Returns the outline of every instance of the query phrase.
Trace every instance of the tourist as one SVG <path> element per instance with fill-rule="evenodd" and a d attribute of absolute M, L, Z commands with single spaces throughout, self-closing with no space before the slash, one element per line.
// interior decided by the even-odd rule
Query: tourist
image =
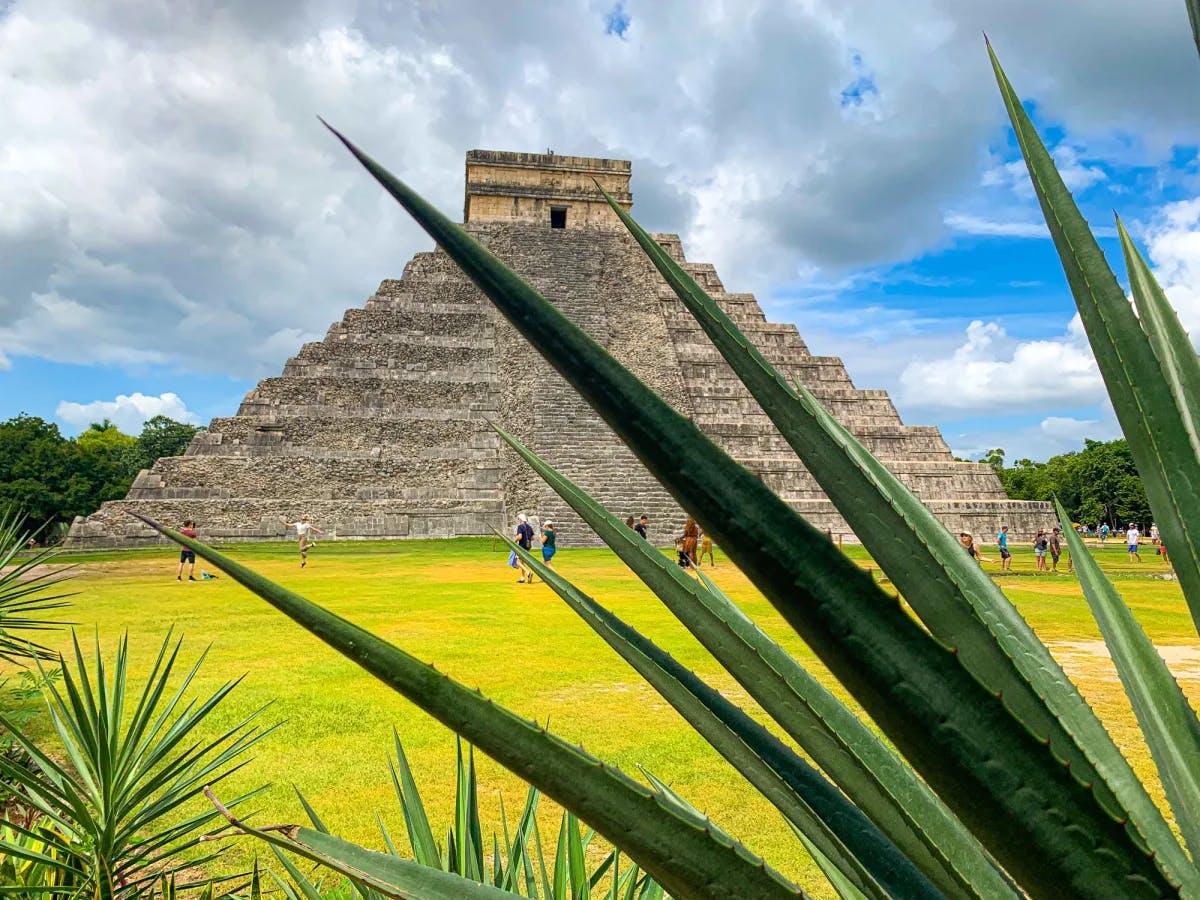
<path fill-rule="evenodd" d="M 1057 568 L 1062 552 L 1062 544 L 1061 529 L 1056 526 L 1048 538 L 1048 549 L 1050 553 L 1052 561 L 1052 571 L 1057 572 Z"/>
<path fill-rule="evenodd" d="M 681 536 L 675 540 L 674 546 L 677 554 L 677 564 L 682 568 L 687 569 L 692 567 L 692 561 L 690 557 L 684 549 L 684 538 Z"/>
<path fill-rule="evenodd" d="M 188 581 L 196 581 L 195 574 L 196 557 L 194 550 L 180 544 L 181 548 L 179 564 L 177 574 L 177 581 L 182 581 L 182 575 L 185 563 L 190 564 Z M 193 540 L 197 539 L 194 520 L 186 520 L 180 530 L 181 534 Z"/>
<path fill-rule="evenodd" d="M 1109 535 L 1110 530 L 1107 523 L 1103 523 L 1100 527 L 1099 533 L 1101 546 L 1105 543 Z"/>
<path fill-rule="evenodd" d="M 289 522 L 281 515 L 278 520 L 286 527 L 296 529 L 298 545 L 301 561 L 300 567 L 304 568 L 307 564 L 307 552 L 311 547 L 316 546 L 316 541 L 310 540 L 309 533 L 322 534 L 321 530 L 312 523 L 308 515 L 302 515 L 297 522 Z"/>
<path fill-rule="evenodd" d="M 647 530 L 648 528 L 648 518 L 644 513 L 634 527 L 634 530 L 644 539 L 648 540 Z"/>
<path fill-rule="evenodd" d="M 1160 539 L 1159 552 L 1163 560 L 1167 564 L 1169 571 L 1174 572 L 1173 568 L 1170 563 L 1165 541 Z"/>
<path fill-rule="evenodd" d="M 688 558 L 693 566 L 697 563 L 696 555 L 699 539 L 699 529 L 694 519 L 689 516 L 686 521 L 682 537 L 682 549 L 684 553 Z"/>
<path fill-rule="evenodd" d="M 698 565 L 702 563 L 706 555 L 709 558 L 711 567 L 715 567 L 715 561 L 713 553 L 713 544 L 710 536 L 705 532 L 701 532 L 700 537 L 700 546 L 698 558 Z"/>
<path fill-rule="evenodd" d="M 556 534 L 551 520 L 547 519 L 543 524 L 543 529 L 541 537 L 543 561 L 547 567 L 551 567 L 551 561 L 556 552 Z"/>
<path fill-rule="evenodd" d="M 1006 571 L 1011 570 L 1011 553 L 1008 546 L 1008 525 L 1002 525 L 1000 531 L 997 535 L 997 542 L 1001 560 L 1000 567 L 1002 571 Z"/>
<path fill-rule="evenodd" d="M 1158 526 L 1152 522 L 1149 534 L 1153 545 L 1157 546 L 1160 542 L 1160 536 Z"/>
<path fill-rule="evenodd" d="M 1134 561 L 1141 562 L 1138 547 L 1141 535 L 1139 528 L 1136 524 L 1130 523 L 1129 527 L 1126 532 L 1128 552 L 1130 561 Z"/>
<path fill-rule="evenodd" d="M 515 537 L 517 543 L 524 551 L 530 551 L 534 535 L 534 531 L 525 513 L 519 513 L 517 517 L 518 521 Z M 521 576 L 517 583 L 534 583 L 534 573 L 525 563 L 519 554 L 516 560 Z"/>
<path fill-rule="evenodd" d="M 636 530 L 635 527 L 635 520 L 633 516 L 628 516 L 625 522 L 626 526 L 632 530 Z"/>
<path fill-rule="evenodd" d="M 992 560 L 986 558 L 981 555 L 974 543 L 973 535 L 970 532 L 964 531 L 960 533 L 960 542 L 969 555 L 978 562 L 992 562 Z"/>
<path fill-rule="evenodd" d="M 1044 529 L 1038 529 L 1033 544 L 1036 560 L 1036 571 L 1040 572 L 1046 570 L 1045 557 L 1049 542 Z"/>

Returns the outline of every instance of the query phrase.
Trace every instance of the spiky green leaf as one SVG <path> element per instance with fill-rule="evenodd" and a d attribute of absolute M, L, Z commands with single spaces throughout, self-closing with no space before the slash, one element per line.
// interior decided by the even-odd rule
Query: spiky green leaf
<path fill-rule="evenodd" d="M 866 816 L 816 771 L 747 714 L 649 640 L 511 540 L 503 539 L 602 639 L 620 655 L 726 759 L 788 819 L 805 832 L 845 874 L 869 896 L 938 897 L 940 893 Z"/>
<path fill-rule="evenodd" d="M 1191 557 L 1177 572 L 1194 620 L 1200 629 L 1200 534 L 1196 511 L 1200 506 L 1200 439 L 1186 401 L 1172 389 L 1172 336 L 1160 333 L 1159 346 L 1168 353 L 1161 359 L 1116 278 L 989 44 L 988 48 L 996 78 L 1087 335 L 1159 527 L 1168 544 Z M 1151 309 L 1167 302 L 1153 295 L 1145 278 L 1138 273 L 1136 264 L 1131 272 Z M 1170 315 L 1155 316 L 1154 327 L 1165 325 Z"/>
<path fill-rule="evenodd" d="M 698 570 L 703 588 L 581 489 L 495 423 L 492 427 L 655 593 L 673 613 L 745 689 L 922 871 L 947 894 L 999 898 L 1014 890 L 961 822 L 950 813 L 923 781 L 850 710 L 749 619 Z"/>
<path fill-rule="evenodd" d="M 188 547 L 352 661 L 438 719 L 507 768 L 582 817 L 637 860 L 677 897 L 795 897 L 801 893 L 741 846 L 722 844 L 660 805 L 656 797 L 627 776 L 535 724 L 521 718 L 369 632 L 269 580 L 211 548 L 139 515 L 140 519 L 169 538 Z"/>
<path fill-rule="evenodd" d="M 459 227 L 339 134 L 339 139 L 458 264 L 516 328 L 589 403 L 671 493 L 719 543 L 858 700 L 913 765 L 1019 883 L 1032 892 L 1106 897 L 1132 891 L 1154 894 L 1172 889 L 1154 862 L 1097 803 L 1092 793 L 1076 779 L 958 662 L 951 649 L 939 645 L 864 573 L 756 478 L 713 444 L 698 428 L 650 390 L 569 319 Z"/>
<path fill-rule="evenodd" d="M 1194 859 L 1200 852 L 1200 722 L 1173 676 L 1116 588 L 1104 575 L 1076 532 L 1068 527 L 1066 538 L 1085 597 L 1097 622 L 1150 750 L 1181 833 Z M 1068 521 L 1067 512 L 1056 499 L 1056 507 L 1063 521 Z"/>

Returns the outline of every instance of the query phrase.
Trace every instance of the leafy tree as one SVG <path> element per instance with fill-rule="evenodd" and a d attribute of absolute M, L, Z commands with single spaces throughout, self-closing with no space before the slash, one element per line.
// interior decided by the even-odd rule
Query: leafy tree
<path fill-rule="evenodd" d="M 1004 450 L 990 450 L 981 461 L 994 465 L 1007 494 L 1013 499 L 1048 500 L 1057 495 L 1074 521 L 1095 525 L 1106 521 L 1114 526 L 1129 522 L 1148 523 L 1151 517 L 1148 502 L 1126 441 L 1122 439 L 1106 442 L 1088 439 L 1083 450 L 1055 456 L 1042 463 L 1020 458 L 1010 467 L 1003 467 Z"/>
<path fill-rule="evenodd" d="M 63 436 L 56 425 L 37 417 L 22 414 L 0 423 L 0 507 L 7 504 L 26 511 L 29 524 L 36 529 L 94 512 L 103 501 L 124 497 L 140 469 L 152 465 L 159 457 L 181 454 L 199 428 L 158 415 L 146 422 L 139 437 L 124 434 L 108 419 L 95 423 L 73 440 Z"/>
<path fill-rule="evenodd" d="M 61 434 L 57 426 L 40 418 L 23 414 L 0 423 L 0 502 L 25 511 L 31 525 L 37 528 L 64 515 L 67 497 L 74 468 L 70 443 Z"/>
<path fill-rule="evenodd" d="M 147 420 L 137 440 L 141 451 L 143 467 L 150 467 L 158 458 L 181 455 L 185 451 L 196 433 L 204 428 L 177 421 L 163 415 L 157 415 Z"/>

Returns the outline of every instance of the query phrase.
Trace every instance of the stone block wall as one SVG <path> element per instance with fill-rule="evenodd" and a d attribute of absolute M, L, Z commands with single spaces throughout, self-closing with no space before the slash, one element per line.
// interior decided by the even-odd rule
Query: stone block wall
<path fill-rule="evenodd" d="M 518 511 L 556 522 L 563 546 L 594 544 L 597 537 L 497 438 L 488 421 L 498 422 L 620 516 L 647 514 L 657 543 L 669 544 L 682 529 L 684 513 L 607 426 L 507 322 L 444 253 L 417 253 L 399 279 L 385 280 L 363 307 L 348 310 L 322 340 L 303 345 L 276 376 L 262 380 L 233 415 L 215 419 L 181 457 L 162 459 L 138 477 L 127 497 L 73 523 L 68 543 L 74 546 L 120 546 L 157 541 L 156 534 L 126 513 L 132 509 L 173 524 L 193 517 L 208 540 L 281 540 L 288 537 L 277 517 L 307 514 L 337 539 L 398 538 L 490 534 L 493 527 L 509 532 Z M 844 520 L 630 237 L 620 227 L 554 228 L 544 219 L 479 217 L 466 227 L 665 399 L 817 526 L 852 538 Z M 710 292 L 778 369 L 803 383 L 955 532 L 965 528 L 986 539 L 1005 523 L 1016 540 L 1055 521 L 1050 505 L 1009 501 L 987 465 L 955 462 L 937 428 L 904 425 L 885 391 L 856 388 L 839 357 L 813 356 L 793 325 L 769 323 L 752 294 L 727 293 L 712 265 L 687 262 L 677 235 L 656 238 Z M 605 174 L 628 182 L 627 166 Z"/>

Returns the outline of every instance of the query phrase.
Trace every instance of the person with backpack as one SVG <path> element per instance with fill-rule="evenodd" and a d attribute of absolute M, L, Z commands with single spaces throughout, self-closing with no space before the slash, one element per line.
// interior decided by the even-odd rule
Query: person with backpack
<path fill-rule="evenodd" d="M 1046 570 L 1046 563 L 1045 558 L 1049 542 L 1044 529 L 1038 529 L 1033 544 L 1036 560 L 1036 571 L 1041 572 Z"/>
<path fill-rule="evenodd" d="M 1001 571 L 1007 571 L 1011 570 L 1011 553 L 1008 546 L 1008 525 L 1002 525 L 1000 531 L 997 535 L 997 543 L 1001 559 L 1000 564 Z"/>
<path fill-rule="evenodd" d="M 523 549 L 527 551 L 531 550 L 534 531 L 525 513 L 519 513 L 515 536 L 517 544 Z M 523 560 L 519 555 L 515 555 L 516 566 L 519 570 L 521 576 L 517 583 L 534 583 L 534 572 L 526 566 Z"/>

